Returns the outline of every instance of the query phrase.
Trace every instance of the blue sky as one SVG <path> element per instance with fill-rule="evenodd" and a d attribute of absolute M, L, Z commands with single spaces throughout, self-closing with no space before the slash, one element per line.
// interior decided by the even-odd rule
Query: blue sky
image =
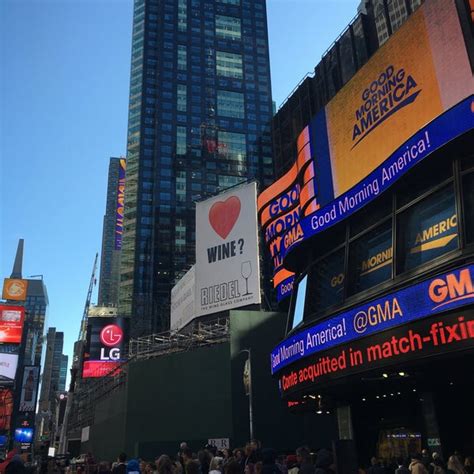
<path fill-rule="evenodd" d="M 133 0 L 2 0 L 0 4 L 0 52 L 2 73 L 0 77 L 0 187 L 1 191 L 0 222 L 1 253 L 0 258 L 0 278 L 10 275 L 18 238 L 25 238 L 24 276 L 43 273 L 50 300 L 48 325 L 66 332 L 64 353 L 71 354 L 78 333 L 95 253 L 100 250 L 109 157 L 125 155 Z M 359 2 L 355 0 L 267 0 L 273 98 L 279 106 L 306 73 L 312 70 L 323 54 L 356 13 Z"/>

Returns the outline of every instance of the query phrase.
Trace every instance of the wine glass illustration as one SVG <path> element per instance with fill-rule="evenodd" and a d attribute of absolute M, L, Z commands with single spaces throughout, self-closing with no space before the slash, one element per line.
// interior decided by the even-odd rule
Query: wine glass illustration
<path fill-rule="evenodd" d="M 246 283 L 246 292 L 243 296 L 251 294 L 248 290 L 248 279 L 252 273 L 251 261 L 245 261 L 241 263 L 241 274 L 244 279 L 245 279 Z"/>

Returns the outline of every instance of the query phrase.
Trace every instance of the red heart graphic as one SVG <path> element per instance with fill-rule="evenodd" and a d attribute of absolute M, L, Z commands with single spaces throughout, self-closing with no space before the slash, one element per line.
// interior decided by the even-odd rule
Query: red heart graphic
<path fill-rule="evenodd" d="M 212 227 L 217 234 L 224 239 L 227 237 L 233 228 L 240 214 L 241 207 L 241 203 L 239 198 L 235 196 L 231 196 L 225 201 L 218 201 L 211 206 L 209 213 L 209 221 Z"/>

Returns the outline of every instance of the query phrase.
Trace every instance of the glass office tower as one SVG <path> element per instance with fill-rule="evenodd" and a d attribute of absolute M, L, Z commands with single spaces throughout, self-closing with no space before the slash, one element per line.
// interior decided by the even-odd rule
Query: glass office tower
<path fill-rule="evenodd" d="M 269 126 L 272 110 L 266 8 L 265 0 L 135 0 L 133 29 L 124 225 L 119 296 L 119 314 L 132 316 L 132 336 L 164 330 L 168 327 L 170 290 L 177 276 L 195 262 L 195 231 L 194 202 L 253 177 L 264 186 L 272 182 L 273 172 L 270 130 Z"/>

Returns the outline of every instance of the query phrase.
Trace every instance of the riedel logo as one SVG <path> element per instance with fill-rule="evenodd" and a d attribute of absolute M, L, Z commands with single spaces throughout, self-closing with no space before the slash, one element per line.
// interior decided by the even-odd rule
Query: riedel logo
<path fill-rule="evenodd" d="M 122 341 L 123 337 L 123 331 L 118 325 L 112 324 L 106 326 L 101 330 L 100 337 L 101 343 L 108 347 L 112 347 L 118 345 Z"/>
<path fill-rule="evenodd" d="M 437 278 L 432 281 L 429 287 L 429 296 L 432 301 L 438 304 L 433 309 L 452 303 L 452 302 L 470 298 L 474 298 L 474 287 L 469 269 L 467 268 L 460 271 L 458 277 L 455 273 L 451 273 L 442 278 Z"/>

